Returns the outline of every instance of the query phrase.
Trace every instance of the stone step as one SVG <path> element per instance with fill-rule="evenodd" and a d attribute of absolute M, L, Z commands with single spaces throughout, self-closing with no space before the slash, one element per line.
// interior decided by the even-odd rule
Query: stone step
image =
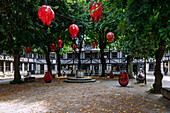
<path fill-rule="evenodd" d="M 73 83 L 85 83 L 92 82 L 96 82 L 96 79 L 88 78 L 69 78 L 66 80 L 64 80 L 64 82 Z"/>

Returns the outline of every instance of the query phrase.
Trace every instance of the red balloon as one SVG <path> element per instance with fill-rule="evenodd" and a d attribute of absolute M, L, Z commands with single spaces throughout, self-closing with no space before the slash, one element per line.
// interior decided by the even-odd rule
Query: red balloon
<path fill-rule="evenodd" d="M 111 32 L 109 32 L 109 34 L 108 32 L 106 36 L 110 43 L 114 38 L 114 34 Z"/>
<path fill-rule="evenodd" d="M 77 48 L 77 44 L 72 44 L 71 46 L 73 50 L 76 50 Z"/>
<path fill-rule="evenodd" d="M 112 71 L 110 71 L 110 76 L 109 74 L 110 78 L 114 78 L 114 75 Z"/>
<path fill-rule="evenodd" d="M 97 41 L 94 41 L 92 42 L 93 48 L 97 48 Z"/>
<path fill-rule="evenodd" d="M 50 46 L 51 51 L 54 52 L 56 51 L 56 46 L 53 42 Z"/>
<path fill-rule="evenodd" d="M 69 27 L 69 31 L 73 38 L 76 37 L 77 39 L 77 35 L 79 31 L 79 27 L 77 25 L 73 24 Z"/>
<path fill-rule="evenodd" d="M 121 76 L 120 74 L 119 80 L 118 80 L 120 85 L 123 86 L 127 86 L 129 82 L 129 77 L 127 72 L 123 72 L 123 75 L 122 72 L 120 72 Z"/>
<path fill-rule="evenodd" d="M 29 53 L 30 55 L 31 48 L 30 47 L 26 47 L 25 49 L 26 53 Z"/>
<path fill-rule="evenodd" d="M 57 40 L 58 44 L 58 48 L 63 48 L 61 47 L 62 43 L 62 39 L 59 39 Z"/>
<path fill-rule="evenodd" d="M 50 73 L 51 72 L 45 72 L 44 80 L 46 83 L 50 83 L 53 79 Z"/>
<path fill-rule="evenodd" d="M 50 6 L 43 5 L 38 11 L 38 15 L 41 20 L 42 20 L 44 26 L 46 24 L 49 26 L 51 22 L 54 18 L 54 12 L 51 8 Z"/>
<path fill-rule="evenodd" d="M 94 19 L 96 23 L 99 19 L 100 17 L 100 20 L 104 20 L 102 19 L 103 13 L 102 12 L 104 9 L 102 5 L 102 2 L 96 2 L 98 3 L 94 2 L 93 2 L 91 6 L 90 4 L 90 9 L 89 7 L 91 19 L 89 20 L 92 21 Z"/>

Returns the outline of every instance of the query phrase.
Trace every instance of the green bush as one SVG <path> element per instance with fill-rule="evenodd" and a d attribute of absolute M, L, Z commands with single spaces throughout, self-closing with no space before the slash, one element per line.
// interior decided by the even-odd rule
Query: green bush
<path fill-rule="evenodd" d="M 154 93 L 154 88 L 151 86 L 149 91 L 150 93 Z"/>
<path fill-rule="evenodd" d="M 25 83 L 25 80 L 24 82 L 21 78 L 21 80 L 13 81 L 15 80 L 10 81 L 10 84 L 18 84 Z"/>

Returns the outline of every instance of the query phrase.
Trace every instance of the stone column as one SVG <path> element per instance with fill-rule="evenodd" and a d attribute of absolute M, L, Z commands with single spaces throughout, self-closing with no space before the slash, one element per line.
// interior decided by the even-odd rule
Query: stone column
<path fill-rule="evenodd" d="M 3 74 L 5 74 L 6 70 L 6 61 L 3 61 Z"/>
<path fill-rule="evenodd" d="M 168 75 L 170 75 L 170 61 L 168 61 Z"/>
<path fill-rule="evenodd" d="M 164 62 L 162 62 L 161 65 L 161 73 L 164 75 L 165 74 L 164 69 Z"/>
<path fill-rule="evenodd" d="M 27 63 L 27 71 L 29 71 L 29 63 Z"/>
<path fill-rule="evenodd" d="M 11 69 L 10 67 L 11 70 L 10 70 L 12 74 L 14 69 L 13 68 L 13 63 L 11 61 L 10 65 Z"/>
<path fill-rule="evenodd" d="M 22 63 L 22 70 L 20 71 L 24 72 L 24 63 Z"/>

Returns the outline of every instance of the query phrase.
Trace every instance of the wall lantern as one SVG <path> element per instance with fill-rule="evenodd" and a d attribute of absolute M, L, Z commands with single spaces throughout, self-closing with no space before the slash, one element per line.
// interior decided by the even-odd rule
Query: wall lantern
<path fill-rule="evenodd" d="M 43 5 L 40 9 L 39 7 L 38 14 L 39 17 L 42 21 L 44 26 L 46 24 L 49 26 L 51 22 L 54 18 L 55 14 L 54 16 L 54 11 L 52 10 L 50 6 Z"/>
<path fill-rule="evenodd" d="M 77 35 L 79 31 L 79 27 L 77 25 L 74 24 L 70 25 L 69 30 L 69 31 L 73 38 L 76 37 L 77 39 Z"/>
<path fill-rule="evenodd" d="M 106 36 L 110 43 L 114 38 L 114 34 L 111 32 L 109 32 L 109 34 L 108 32 Z"/>
<path fill-rule="evenodd" d="M 57 40 L 58 44 L 58 48 L 63 48 L 61 47 L 62 43 L 62 39 L 59 39 Z"/>
<path fill-rule="evenodd" d="M 89 7 L 91 19 L 89 20 L 92 21 L 94 19 L 96 23 L 99 19 L 100 17 L 100 20 L 104 20 L 102 19 L 103 13 L 102 12 L 104 9 L 102 5 L 102 2 L 96 2 L 98 3 L 94 2 L 93 2 L 91 6 L 90 4 L 90 9 Z"/>
<path fill-rule="evenodd" d="M 97 41 L 94 41 L 92 42 L 93 48 L 97 48 Z"/>
<path fill-rule="evenodd" d="M 26 47 L 25 49 L 26 53 L 29 53 L 30 55 L 31 48 L 30 47 Z"/>
<path fill-rule="evenodd" d="M 56 50 L 56 46 L 53 42 L 50 46 L 51 52 L 55 52 Z"/>
<path fill-rule="evenodd" d="M 74 51 L 77 49 L 77 44 L 72 44 L 71 46 Z"/>

